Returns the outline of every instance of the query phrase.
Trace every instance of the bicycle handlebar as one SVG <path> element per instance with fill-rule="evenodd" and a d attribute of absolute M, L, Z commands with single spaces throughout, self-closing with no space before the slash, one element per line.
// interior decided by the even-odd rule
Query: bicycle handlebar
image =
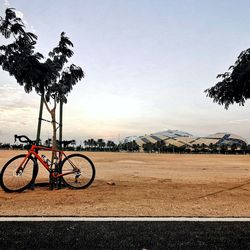
<path fill-rule="evenodd" d="M 17 138 L 20 142 L 32 144 L 35 142 L 31 140 L 26 136 L 24 135 L 17 136 L 19 135 L 14 135 L 14 139 L 16 143 Z"/>

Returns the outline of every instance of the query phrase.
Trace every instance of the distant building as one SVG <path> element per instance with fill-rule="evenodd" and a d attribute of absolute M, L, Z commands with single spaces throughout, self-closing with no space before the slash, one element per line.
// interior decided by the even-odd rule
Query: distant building
<path fill-rule="evenodd" d="M 129 136 L 124 139 L 123 143 L 127 143 L 133 141 L 139 146 L 141 151 L 143 149 L 143 145 L 148 143 L 155 144 L 160 142 L 165 144 L 167 146 L 173 146 L 179 148 L 184 147 L 193 150 L 197 146 L 203 146 L 204 148 L 208 148 L 212 145 L 217 146 L 221 146 L 223 145 L 231 147 L 233 144 L 237 147 L 241 147 L 243 145 L 247 145 L 247 140 L 241 136 L 230 133 L 217 133 L 203 137 L 195 137 L 189 133 L 177 130 L 168 130 L 159 132 L 148 135 L 140 136 Z"/>

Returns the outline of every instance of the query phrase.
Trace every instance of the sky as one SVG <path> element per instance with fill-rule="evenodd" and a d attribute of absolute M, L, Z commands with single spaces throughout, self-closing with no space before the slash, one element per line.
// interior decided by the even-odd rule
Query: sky
<path fill-rule="evenodd" d="M 68 102 L 64 107 L 64 116 L 63 131 L 64 139 L 75 139 L 80 142 L 88 138 L 103 138 L 107 140 L 118 140 L 127 136 L 148 134 L 171 129 L 186 131 L 196 136 L 204 136 L 218 132 L 228 132 L 237 134 L 250 140 L 250 105 L 248 100 L 244 106 L 233 105 L 226 110 L 206 96 L 204 90 L 218 83 L 217 75 L 226 71 L 236 60 L 241 51 L 250 47 L 250 18 L 249 13 L 250 1 L 246 0 L 174 0 L 83 0 L 55 0 L 51 1 L 37 0 L 0 0 L 0 16 L 4 16 L 5 7 L 14 7 L 23 19 L 28 30 L 36 34 L 38 38 L 36 49 L 47 57 L 50 50 L 58 44 L 60 34 L 63 30 L 74 44 L 74 55 L 69 62 L 82 67 L 85 73 L 84 79 L 76 85 L 68 97 Z M 0 142 L 13 142 L 13 134 L 26 134 L 35 139 L 40 99 L 36 93 L 26 94 L 23 88 L 6 72 L 0 69 Z M 51 124 L 43 123 L 42 132 L 42 140 L 52 136 Z M 44 110 L 43 118 L 50 119 L 49 114 Z M 0 45 L 7 42 L 0 36 Z"/>

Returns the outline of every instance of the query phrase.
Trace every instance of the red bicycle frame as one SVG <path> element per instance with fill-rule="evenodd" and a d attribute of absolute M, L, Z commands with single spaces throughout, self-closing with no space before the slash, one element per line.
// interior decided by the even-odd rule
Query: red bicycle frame
<path fill-rule="evenodd" d="M 34 145 L 32 145 L 24 159 L 17 170 L 17 174 L 20 169 L 24 170 L 23 169 L 25 168 L 25 164 L 23 168 L 22 166 L 31 155 L 34 155 L 35 159 L 37 159 L 47 170 L 51 175 L 52 177 L 57 178 L 66 175 L 74 173 L 74 171 L 72 171 L 62 174 L 54 172 L 50 166 L 46 163 L 38 153 L 38 150 L 42 150 L 46 151 L 55 152 L 59 154 L 58 160 L 59 164 L 61 163 L 63 155 L 65 157 L 67 157 L 65 153 L 63 151 L 59 150 L 55 150 L 49 147 L 40 146 Z M 74 166 L 73 167 L 74 169 L 78 169 Z M 74 165 L 73 162 L 72 164 Z"/>

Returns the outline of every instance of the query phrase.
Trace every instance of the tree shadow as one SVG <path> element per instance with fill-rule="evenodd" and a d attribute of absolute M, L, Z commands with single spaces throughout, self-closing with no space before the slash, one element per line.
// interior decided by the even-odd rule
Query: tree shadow
<path fill-rule="evenodd" d="M 250 184 L 250 180 L 246 182 L 236 186 L 234 186 L 230 188 L 226 188 L 215 192 L 209 193 L 208 194 L 197 197 L 196 197 L 189 199 L 189 201 L 192 200 L 196 200 L 212 196 L 228 191 L 230 191 L 236 189 L 241 188 L 249 184 Z M 244 190 L 246 190 L 245 188 Z"/>

